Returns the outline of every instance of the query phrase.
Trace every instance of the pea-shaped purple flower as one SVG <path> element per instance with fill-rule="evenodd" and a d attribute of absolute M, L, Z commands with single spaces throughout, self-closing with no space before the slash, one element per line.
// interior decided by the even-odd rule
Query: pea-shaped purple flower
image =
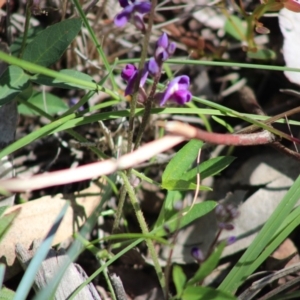
<path fill-rule="evenodd" d="M 151 3 L 147 1 L 141 2 L 143 1 L 127 0 L 118 0 L 122 8 L 123 6 L 123 10 L 114 18 L 114 22 L 116 26 L 121 27 L 125 26 L 127 22 L 131 21 L 136 27 L 137 28 L 142 31 L 145 31 L 145 25 L 143 19 L 144 15 L 150 12 L 151 8 Z"/>
<path fill-rule="evenodd" d="M 176 48 L 176 44 L 173 42 L 169 43 L 169 41 L 168 37 L 166 33 L 163 33 L 159 39 L 158 39 L 154 56 L 156 61 L 160 64 L 165 61 L 172 55 L 174 54 Z"/>
<path fill-rule="evenodd" d="M 190 80 L 188 76 L 184 75 L 176 77 L 172 80 L 171 80 L 166 89 L 163 93 L 158 93 L 157 95 L 158 101 L 159 99 L 160 106 L 163 106 L 168 100 L 173 101 L 181 105 L 182 105 L 188 102 L 192 99 L 192 95 L 188 89 L 189 88 Z"/>
<path fill-rule="evenodd" d="M 125 90 L 125 96 L 132 94 L 133 94 L 134 90 L 134 86 L 135 82 L 137 79 L 138 75 L 138 71 L 136 67 L 135 66 L 131 64 L 127 64 L 121 73 L 121 77 L 126 81 L 127 81 L 127 86 Z M 144 85 L 148 76 L 148 72 L 147 67 L 145 67 L 142 72 L 142 75 L 140 81 L 139 86 L 141 89 Z"/>

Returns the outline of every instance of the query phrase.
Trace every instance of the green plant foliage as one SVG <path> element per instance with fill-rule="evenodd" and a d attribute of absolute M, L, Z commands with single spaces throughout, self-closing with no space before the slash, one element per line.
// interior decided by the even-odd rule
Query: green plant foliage
<path fill-rule="evenodd" d="M 14 220 L 18 215 L 20 212 L 20 208 L 19 208 L 10 213 L 6 215 L 1 216 L 0 221 L 0 241 L 2 240 L 5 234 L 9 229 Z"/>
<path fill-rule="evenodd" d="M 199 149 L 201 149 L 203 142 L 198 140 L 190 140 L 185 146 L 181 148 L 171 160 L 168 164 L 162 176 L 162 181 L 163 183 L 172 179 L 178 179 L 190 168 L 192 164 L 195 160 L 197 156 Z"/>
<path fill-rule="evenodd" d="M 241 20 L 239 17 L 233 15 L 228 18 L 227 18 L 224 29 L 227 34 L 239 41 L 243 41 L 246 34 L 247 29 L 246 22 Z"/>
<path fill-rule="evenodd" d="M 168 190 L 167 194 L 162 207 L 160 211 L 159 217 L 157 219 L 155 226 L 156 227 L 162 226 L 164 222 L 169 219 L 175 214 L 177 213 L 177 212 L 174 207 L 175 203 L 182 200 L 184 196 L 182 192 L 178 191 L 176 191 Z"/>
<path fill-rule="evenodd" d="M 259 258 L 260 255 L 265 248 L 272 240 L 276 236 L 276 232 L 280 226 L 288 216 L 295 205 L 299 199 L 300 195 L 300 178 L 299 176 L 290 189 L 266 223 L 247 250 L 224 280 L 219 287 L 219 289 L 227 292 L 234 293 L 239 286 L 243 283 L 245 279 L 250 275 L 259 267 L 262 262 Z"/>
<path fill-rule="evenodd" d="M 263 60 L 275 60 L 277 55 L 276 54 L 275 52 L 269 49 L 260 49 L 255 52 L 247 52 L 247 57 L 252 59 Z"/>
<path fill-rule="evenodd" d="M 40 32 L 26 47 L 24 51 L 23 58 L 24 60 L 43 66 L 49 66 L 56 62 L 62 55 L 81 29 L 82 23 L 80 19 L 69 19 L 51 26 Z"/>
<path fill-rule="evenodd" d="M 210 176 L 216 175 L 229 165 L 235 158 L 230 156 L 226 157 L 218 157 L 207 161 L 200 164 L 200 166 L 188 171 L 192 164 L 196 159 L 199 150 L 202 146 L 204 142 L 197 140 L 191 140 L 181 149 L 179 150 L 169 163 L 166 168 L 163 174 L 162 179 L 162 188 L 169 190 L 195 190 L 197 186 L 196 185 L 196 177 L 199 172 L 200 178 L 203 179 Z M 210 190 L 210 188 L 201 185 L 200 190 Z"/>
<path fill-rule="evenodd" d="M 198 203 L 196 204 L 191 207 L 188 207 L 184 209 L 180 212 L 174 215 L 162 225 L 158 227 L 155 226 L 151 233 L 154 233 L 159 236 L 163 236 L 167 234 L 166 233 L 165 227 L 166 229 L 167 227 L 168 233 L 172 233 L 186 226 L 195 220 L 205 215 L 211 211 L 217 206 L 216 202 L 212 201 L 204 201 L 206 202 Z"/>
<path fill-rule="evenodd" d="M 231 156 L 219 156 L 214 158 L 213 158 L 206 161 L 200 164 L 199 168 L 194 168 L 186 173 L 185 176 L 186 176 L 186 180 L 191 181 L 195 181 L 198 171 L 201 179 L 204 179 L 208 177 L 213 176 L 220 173 L 223 170 L 229 166 L 235 159 L 235 157 Z"/>
<path fill-rule="evenodd" d="M 215 290 L 211 288 L 207 287 L 195 286 L 188 286 L 184 291 L 181 299 L 184 300 L 204 300 L 208 299 L 219 300 L 232 300 L 237 299 L 237 298 L 233 296 L 222 291 Z"/>
<path fill-rule="evenodd" d="M 11 300 L 16 298 L 14 298 L 15 296 L 15 292 L 5 287 L 3 287 L 0 291 L 0 300 Z"/>
<path fill-rule="evenodd" d="M 29 78 L 27 74 L 20 68 L 16 66 L 9 66 L 3 74 L 0 79 L 0 86 L 1 94 L 0 105 L 2 105 L 13 100 L 16 96 L 29 86 Z"/>
<path fill-rule="evenodd" d="M 5 270 L 6 268 L 5 264 L 1 263 L 0 264 L 0 300 L 1 298 L 1 291 L 3 284 L 5 274 Z"/>
<path fill-rule="evenodd" d="M 188 282 L 188 285 L 192 285 L 198 282 L 200 282 L 204 280 L 217 266 L 222 253 L 227 243 L 223 242 L 222 242 L 215 248 L 213 253 L 203 262 L 198 270 L 194 275 Z"/>
<path fill-rule="evenodd" d="M 212 116 L 212 119 L 222 126 L 226 128 L 228 132 L 233 133 L 234 131 L 234 130 L 230 124 L 223 119 L 216 116 Z"/>
<path fill-rule="evenodd" d="M 64 112 L 65 111 L 69 108 L 67 104 L 60 98 L 50 93 L 48 93 L 34 92 L 30 98 L 28 99 L 28 103 L 32 103 L 40 109 L 47 112 L 48 114 L 52 115 Z M 38 113 L 24 104 L 21 104 L 18 106 L 18 110 L 20 114 L 29 115 L 27 116 L 39 115 Z"/>
<path fill-rule="evenodd" d="M 18 56 L 18 55 L 20 51 L 23 40 L 23 36 L 21 35 L 14 40 L 10 47 L 10 51 L 13 56 Z M 27 35 L 26 43 L 28 44 L 32 42 L 34 38 L 39 32 L 43 30 L 39 25 L 38 27 L 34 27 L 29 29 Z"/>
<path fill-rule="evenodd" d="M 173 268 L 173 282 L 174 282 L 177 294 L 176 297 L 180 299 L 182 294 L 183 293 L 186 282 L 187 279 L 185 274 L 180 266 L 176 265 Z"/>
<path fill-rule="evenodd" d="M 162 188 L 169 190 L 176 190 L 181 191 L 192 190 L 196 190 L 197 186 L 196 183 L 185 180 L 178 179 L 174 180 L 169 180 L 162 183 Z M 205 186 L 200 186 L 200 191 L 208 191 L 213 190 L 209 187 Z"/>
<path fill-rule="evenodd" d="M 67 83 L 65 81 L 43 75 L 38 75 L 35 77 L 31 78 L 31 82 L 32 81 L 38 84 L 43 85 L 61 88 L 68 89 L 83 89 L 87 88 L 85 86 L 81 86 L 77 84 Z M 74 78 L 78 79 L 92 83 L 96 83 L 95 82 L 92 77 L 84 73 L 75 70 L 65 69 L 64 70 L 60 70 L 59 73 L 71 76 Z"/>

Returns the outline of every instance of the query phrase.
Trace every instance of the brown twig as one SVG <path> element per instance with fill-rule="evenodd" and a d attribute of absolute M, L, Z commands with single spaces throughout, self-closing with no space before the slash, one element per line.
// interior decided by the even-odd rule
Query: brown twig
<path fill-rule="evenodd" d="M 245 110 L 251 113 L 254 113 L 260 115 L 265 115 L 264 111 L 259 104 L 255 95 L 252 89 L 246 86 L 240 90 L 239 96 L 240 94 L 240 99 Z M 294 151 L 286 147 L 276 140 L 275 142 L 271 144 L 272 147 L 281 153 L 282 153 L 299 161 L 300 159 L 300 154 L 296 151 Z M 287 120 L 287 117 L 300 112 L 300 107 L 296 107 L 286 112 L 284 112 L 266 120 L 264 123 L 270 124 L 282 118 L 284 118 Z M 249 133 L 255 131 L 259 129 L 259 127 L 255 125 L 246 128 L 238 132 L 241 133 Z M 296 148 L 295 141 L 293 142 Z M 288 126 L 289 125 L 287 121 Z"/>
<path fill-rule="evenodd" d="M 273 134 L 267 131 L 263 131 L 254 133 L 246 134 L 224 134 L 207 132 L 198 128 L 192 126 L 181 122 L 176 121 L 172 121 L 164 124 L 160 123 L 168 132 L 174 134 L 182 136 L 188 139 L 198 139 L 208 143 L 215 144 L 223 145 L 240 146 L 248 146 L 268 144 L 273 143 L 279 139 Z"/>

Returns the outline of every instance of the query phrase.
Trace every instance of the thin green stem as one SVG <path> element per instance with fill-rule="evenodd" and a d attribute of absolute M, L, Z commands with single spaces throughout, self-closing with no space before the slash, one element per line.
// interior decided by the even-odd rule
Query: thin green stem
<path fill-rule="evenodd" d="M 134 210 L 136 216 L 140 226 L 142 233 L 148 235 L 149 233 L 148 227 L 143 214 L 140 206 L 133 189 L 127 177 L 124 172 L 119 172 L 119 173 L 122 178 L 124 182 L 125 187 L 128 194 Z M 166 284 L 164 275 L 161 267 L 159 263 L 157 255 L 155 250 L 154 245 L 151 239 L 146 239 L 146 243 L 148 247 L 149 251 L 150 254 L 153 261 L 154 267 L 156 271 L 162 290 L 165 291 L 165 288 Z M 167 299 L 166 296 L 165 299 Z"/>
<path fill-rule="evenodd" d="M 112 230 L 112 233 L 117 232 L 115 231 L 119 228 L 121 216 L 122 216 L 123 208 L 125 202 L 126 194 L 127 194 L 126 190 L 124 186 L 122 186 L 120 191 L 120 195 L 115 217 Z"/>
<path fill-rule="evenodd" d="M 79 14 L 84 24 L 87 29 L 94 44 L 97 50 L 99 55 L 101 58 L 106 69 L 110 74 L 109 75 L 113 88 L 114 91 L 117 91 L 118 89 L 117 85 L 114 79 L 114 77 L 111 71 L 111 67 L 101 46 L 98 42 L 97 38 L 86 17 L 80 5 L 78 0 L 73 0 Z"/>
<path fill-rule="evenodd" d="M 105 265 L 105 261 L 99 257 L 98 253 L 99 255 L 100 250 L 91 243 L 84 238 L 79 234 L 76 234 L 76 238 L 82 243 L 84 247 L 92 253 L 97 259 L 101 267 Z M 115 294 L 113 286 L 112 286 L 110 278 L 109 279 L 108 269 L 109 268 L 105 267 L 103 269 L 103 274 L 105 278 L 108 288 L 108 289 L 110 292 L 113 300 L 117 300 L 117 298 Z M 76 291 L 73 295 L 75 296 L 78 295 L 79 291 L 78 290 L 78 294 Z"/>
<path fill-rule="evenodd" d="M 129 121 L 129 125 L 127 147 L 127 153 L 130 153 L 132 151 L 132 147 L 134 130 L 134 123 L 136 112 L 136 108 L 139 89 L 139 84 L 144 66 L 147 56 L 147 50 L 150 38 L 154 16 L 155 9 L 156 5 L 156 0 L 153 0 L 149 17 L 148 25 L 143 42 L 143 46 L 141 56 L 139 63 L 139 72 L 134 88 L 134 93 L 131 100 L 130 105 Z M 122 189 L 121 192 L 115 220 L 114 219 L 113 230 L 114 230 L 118 227 L 126 197 L 126 189 Z M 132 170 L 131 169 L 129 169 L 126 173 L 129 178 Z"/>
<path fill-rule="evenodd" d="M 150 39 L 150 35 L 152 34 L 152 28 L 154 17 L 155 9 L 157 4 L 157 0 L 152 0 L 151 10 L 149 14 L 149 19 L 147 28 L 143 42 L 143 47 L 140 60 L 139 61 L 139 72 L 137 80 L 135 84 L 134 94 L 133 94 L 130 107 L 129 127 L 128 140 L 128 144 L 127 151 L 129 154 L 132 150 L 133 135 L 134 129 L 134 125 L 135 113 L 138 95 L 139 88 L 139 84 L 147 56 L 147 51 Z"/>
<path fill-rule="evenodd" d="M 28 33 L 30 21 L 31 16 L 31 12 L 30 8 L 32 7 L 32 0 L 28 0 L 26 6 L 26 15 L 24 32 L 22 42 L 20 51 L 19 56 L 21 58 L 22 58 L 24 50 L 25 50 L 26 44 Z"/>
<path fill-rule="evenodd" d="M 283 66 L 276 66 L 268 65 L 256 64 L 240 63 L 232 61 L 218 61 L 196 60 L 192 60 L 183 58 L 181 59 L 177 58 L 179 59 L 168 59 L 167 64 L 171 64 L 200 65 L 208 66 L 229 67 L 236 67 L 254 69 L 266 70 L 277 71 L 285 71 L 300 72 L 300 68 L 291 68 Z M 120 60 L 119 59 L 118 64 L 125 64 L 130 63 L 139 62 L 139 59 L 123 59 L 125 60 Z"/>
<path fill-rule="evenodd" d="M 137 149 L 140 145 L 141 139 L 149 120 L 151 113 L 152 106 L 154 98 L 154 97 L 159 80 L 161 76 L 161 72 L 159 72 L 155 77 L 152 86 L 150 94 L 146 101 L 145 106 L 145 108 L 141 124 L 139 128 L 135 142 L 135 146 L 134 149 Z"/>

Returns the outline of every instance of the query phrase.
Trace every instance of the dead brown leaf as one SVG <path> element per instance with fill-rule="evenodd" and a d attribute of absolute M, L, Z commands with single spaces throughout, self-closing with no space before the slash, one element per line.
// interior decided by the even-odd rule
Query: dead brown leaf
<path fill-rule="evenodd" d="M 21 268 L 16 259 L 15 250 L 15 245 L 20 242 L 24 247 L 29 248 L 34 239 L 43 239 L 46 235 L 53 224 L 55 219 L 67 201 L 60 193 L 54 197 L 46 196 L 39 199 L 9 208 L 5 213 L 5 215 L 20 209 L 20 212 L 0 244 L 0 262 L 3 262 L 7 268 L 5 278 L 7 280 L 16 274 Z M 100 192 L 100 188 L 93 183 L 89 188 L 84 190 L 79 194 L 91 195 L 76 198 L 76 202 L 71 199 L 71 204 L 67 211 L 61 224 L 54 238 L 53 245 L 60 243 L 73 235 L 96 208 L 101 201 Z"/>

